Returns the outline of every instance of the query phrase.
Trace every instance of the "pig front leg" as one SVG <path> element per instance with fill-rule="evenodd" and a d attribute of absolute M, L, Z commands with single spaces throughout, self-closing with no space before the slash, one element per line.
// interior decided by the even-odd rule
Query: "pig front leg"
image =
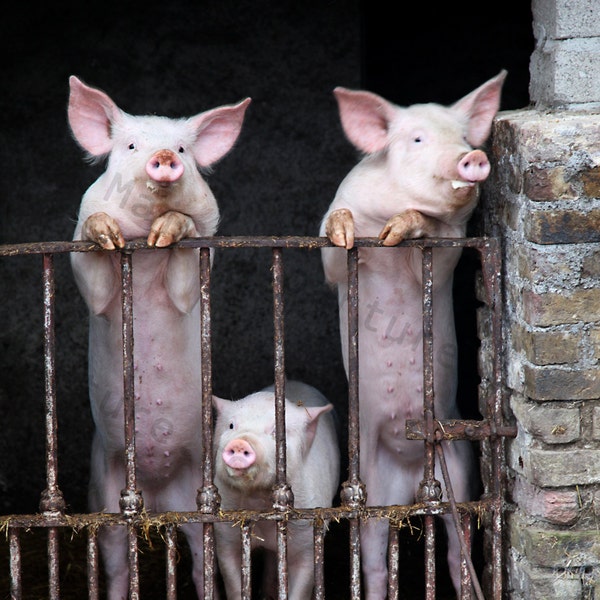
<path fill-rule="evenodd" d="M 200 295 L 198 276 L 198 250 L 176 249 L 171 250 L 165 277 L 165 284 L 170 298 L 177 308 L 184 313 L 189 313 L 196 304 Z M 198 231 L 192 218 L 187 215 L 174 211 L 169 211 L 156 218 L 152 225 L 147 241 L 149 246 L 162 247 L 168 246 L 187 237 L 194 237 L 198 235 Z"/>
<path fill-rule="evenodd" d="M 394 246 L 406 239 L 415 239 L 425 237 L 432 237 L 438 233 L 440 223 L 437 219 L 428 216 L 416 210 L 412 209 L 394 215 L 388 220 L 379 235 L 379 239 L 383 241 L 384 246 Z"/>
<path fill-rule="evenodd" d="M 309 600 L 313 597 L 314 579 L 314 549 L 312 539 L 312 529 L 308 523 L 300 521 L 292 524 L 290 524 L 288 541 L 289 587 L 289 600 Z"/>
<path fill-rule="evenodd" d="M 349 249 L 353 247 L 355 234 L 354 221 L 352 213 L 349 209 L 341 208 L 332 211 L 325 220 L 325 235 L 329 238 L 331 242 L 337 246 Z"/>
<path fill-rule="evenodd" d="M 214 527 L 218 564 L 225 588 L 226 596 L 227 600 L 234 600 L 241 597 L 241 578 L 242 574 L 241 567 L 241 541 L 240 530 L 235 525 L 228 523 L 215 523 Z"/>

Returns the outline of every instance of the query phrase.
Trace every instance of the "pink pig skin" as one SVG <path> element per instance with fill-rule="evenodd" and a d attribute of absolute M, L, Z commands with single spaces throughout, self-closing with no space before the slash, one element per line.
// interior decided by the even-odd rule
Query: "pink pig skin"
<path fill-rule="evenodd" d="M 214 442 L 215 458 L 215 481 L 222 499 L 222 509 L 272 510 L 273 504 L 273 487 L 276 482 L 275 443 L 275 407 L 272 387 L 237 401 L 230 401 L 215 397 L 213 403 L 217 413 Z M 330 411 L 334 407 L 314 388 L 299 381 L 287 381 L 286 386 L 286 426 L 287 478 L 294 495 L 294 508 L 330 507 L 337 490 L 339 479 L 339 449 L 334 420 Z M 311 600 L 314 584 L 313 528 L 309 522 L 290 519 L 288 527 L 289 600 Z M 229 523 L 215 524 L 219 568 L 223 576 L 228 600 L 241 599 L 241 557 L 240 530 Z M 274 553 L 277 549 L 275 522 L 271 521 L 260 521 L 255 524 L 252 539 L 252 548 L 262 547 Z M 267 586 L 273 598 L 277 597 L 275 582 L 267 579 Z M 275 576 L 275 565 L 268 564 L 266 572 Z"/>
<path fill-rule="evenodd" d="M 468 220 L 478 200 L 478 183 L 488 177 L 489 163 L 483 151 L 472 149 L 485 143 L 500 103 L 501 88 L 507 72 L 503 71 L 448 108 L 432 103 L 401 108 L 370 92 L 335 89 L 341 120 L 347 138 L 367 156 L 345 177 L 321 225 L 321 235 L 327 235 L 336 246 L 351 248 L 355 237 L 379 237 L 388 248 L 360 248 L 359 253 L 359 316 L 360 474 L 367 487 L 367 505 L 412 504 L 423 476 L 423 444 L 405 438 L 405 420 L 423 418 L 422 300 L 421 252 L 417 249 L 392 247 L 404 239 L 423 237 L 464 237 Z M 438 419 L 456 418 L 456 345 L 452 300 L 453 272 L 461 253 L 459 249 L 435 249 L 434 254 L 433 311 L 435 412 Z M 387 594 L 387 522 L 372 521 L 361 528 L 362 564 L 367 600 L 384 599 Z M 468 442 L 443 444 L 457 501 L 468 501 L 477 472 Z M 337 286 L 342 347 L 347 362 L 347 299 L 346 252 L 339 248 L 322 248 L 322 259 L 327 282 Z M 453 523 L 447 516 L 446 525 L 449 538 L 448 563 L 455 589 L 460 590 L 460 550 Z M 443 480 L 438 468 L 437 479 Z"/>
<path fill-rule="evenodd" d="M 249 98 L 236 105 L 219 107 L 184 120 L 153 116 L 132 116 L 120 110 L 104 92 L 84 85 L 77 77 L 70 77 L 69 121 L 76 140 L 92 156 L 108 155 L 107 169 L 83 196 L 74 238 L 96 242 L 108 250 L 123 246 L 125 240 L 144 237 L 150 245 L 165 246 L 184 237 L 214 235 L 219 217 L 216 201 L 197 168 L 210 165 L 229 151 L 239 134 Z M 201 480 L 201 380 L 199 342 L 199 271 L 197 250 L 137 251 L 133 257 L 135 407 L 136 415 L 137 483 L 143 493 L 145 508 L 152 511 L 196 510 L 197 489 Z M 120 270 L 118 253 L 72 253 L 72 264 L 77 283 L 90 311 L 89 352 L 89 390 L 96 431 L 93 441 L 89 501 L 91 511 L 119 512 L 119 500 L 125 481 Z M 128 576 L 125 529 L 117 527 L 102 530 L 100 541 L 108 582 L 108 597 L 112 600 L 128 597 Z M 199 598 L 203 596 L 202 527 L 190 525 L 183 527 L 195 558 L 193 576 Z"/>

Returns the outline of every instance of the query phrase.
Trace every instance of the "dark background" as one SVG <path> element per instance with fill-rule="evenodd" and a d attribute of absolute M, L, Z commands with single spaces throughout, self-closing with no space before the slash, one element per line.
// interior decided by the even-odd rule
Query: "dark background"
<path fill-rule="evenodd" d="M 112 2 L 14 4 L 4 10 L 0 34 L 2 86 L 0 97 L 0 244 L 71 239 L 81 195 L 100 173 L 103 166 L 88 166 L 67 126 L 68 76 L 74 73 L 89 84 L 104 89 L 122 109 L 132 114 L 153 113 L 176 117 L 187 116 L 252 96 L 239 142 L 207 178 L 219 202 L 222 218 L 218 235 L 317 235 L 319 224 L 341 180 L 357 160 L 357 154 L 343 136 L 332 91 L 335 86 L 370 89 L 401 105 L 422 102 L 452 103 L 506 67 L 509 72 L 503 97 L 502 109 L 522 108 L 528 104 L 528 62 L 533 46 L 530 8 L 524 0 L 508 0 L 484 16 L 476 2 L 413 5 L 409 14 L 391 15 L 389 2 L 347 0 L 171 2 L 148 1 L 141 3 Z M 44 480 L 44 393 L 42 352 L 41 257 L 0 258 L 0 514 L 36 512 Z M 213 273 L 213 355 L 214 393 L 236 399 L 273 381 L 272 304 L 268 250 L 219 251 Z M 67 256 L 57 257 L 56 327 L 59 422 L 59 483 L 71 512 L 85 512 L 90 442 L 93 430 L 87 396 L 87 313 L 73 282 Z M 319 387 L 335 404 L 344 420 L 346 387 L 339 346 L 336 296 L 324 283 L 318 251 L 286 251 L 286 366 L 288 375 Z M 474 411 L 477 383 L 471 262 L 466 258 L 457 271 L 457 316 L 461 347 L 461 396 L 466 413 Z"/>

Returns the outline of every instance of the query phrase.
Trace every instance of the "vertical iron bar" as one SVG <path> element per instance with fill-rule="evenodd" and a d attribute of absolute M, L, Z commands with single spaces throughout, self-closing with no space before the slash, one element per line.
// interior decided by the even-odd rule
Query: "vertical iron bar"
<path fill-rule="evenodd" d="M 143 506 L 142 494 L 137 490 L 136 469 L 135 461 L 136 457 L 135 440 L 135 410 L 134 401 L 135 397 L 134 380 L 134 331 L 133 306 L 132 253 L 124 250 L 121 254 L 122 300 L 123 375 L 124 403 L 124 425 L 126 464 L 126 488 L 121 492 L 120 505 L 123 515 L 130 519 L 138 515 Z M 127 527 L 129 578 L 129 588 L 130 600 L 139 600 L 139 563 L 137 549 L 137 531 L 134 523 L 129 523 Z"/>
<path fill-rule="evenodd" d="M 214 470 L 212 448 L 213 444 L 212 391 L 212 342 L 211 319 L 211 297 L 210 293 L 211 281 L 211 248 L 201 248 L 199 257 L 200 293 L 200 307 L 201 319 L 200 326 L 201 392 L 203 463 L 201 488 L 198 493 L 197 502 L 198 509 L 205 514 L 216 514 L 220 506 L 220 497 L 217 489 L 213 482 Z M 202 524 L 203 530 L 203 558 L 204 580 L 204 594 L 206 598 L 215 598 L 215 557 L 214 526 L 212 522 L 206 522 Z"/>
<path fill-rule="evenodd" d="M 471 578 L 469 566 L 464 556 L 461 561 L 461 595 L 460 600 L 471 600 Z M 464 533 L 465 544 L 470 557 L 471 551 L 472 516 L 469 512 L 462 513 L 462 530 Z"/>
<path fill-rule="evenodd" d="M 50 527 L 48 530 L 48 540 L 47 544 L 48 554 L 49 592 L 49 600 L 60 600 L 60 584 L 59 561 L 59 541 L 58 537 L 59 531 L 57 527 Z"/>
<path fill-rule="evenodd" d="M 166 547 L 166 588 L 167 600 L 176 600 L 177 596 L 177 530 L 174 524 L 171 523 L 167 526 L 165 531 Z"/>
<path fill-rule="evenodd" d="M 435 417 L 434 406 L 433 339 L 433 249 L 429 247 L 422 247 L 423 331 L 423 381 L 425 434 L 424 478 L 421 483 L 419 491 L 419 500 L 429 503 L 441 500 L 441 486 L 435 479 L 435 451 L 434 428 Z M 426 600 L 434 600 L 436 587 L 435 564 L 435 524 L 433 515 L 426 515 L 425 520 L 425 576 Z"/>
<path fill-rule="evenodd" d="M 284 305 L 283 286 L 284 282 L 282 248 L 272 248 L 273 303 L 274 351 L 275 405 L 276 442 L 276 482 L 273 493 L 274 509 L 284 512 L 293 506 L 293 493 L 287 482 L 286 465 L 285 397 L 285 363 L 284 340 Z M 286 600 L 288 591 L 287 546 L 287 520 L 276 520 L 277 536 L 277 562 L 278 600 Z"/>
<path fill-rule="evenodd" d="M 363 508 L 366 502 L 366 492 L 360 478 L 360 461 L 359 448 L 360 444 L 359 421 L 359 341 L 358 337 L 359 299 L 358 260 L 358 248 L 355 247 L 347 251 L 347 262 L 348 284 L 347 298 L 348 306 L 348 437 L 349 479 L 342 484 L 341 497 L 342 504 L 348 508 L 355 509 Z M 350 578 L 350 592 L 352 600 L 359 600 L 361 596 L 360 557 L 360 528 L 358 518 L 352 517 L 349 520 Z"/>
<path fill-rule="evenodd" d="M 400 528 L 390 523 L 389 529 L 388 546 L 388 600 L 397 600 L 399 592 L 399 534 Z"/>
<path fill-rule="evenodd" d="M 44 315 L 44 366 L 45 388 L 45 420 L 46 442 L 46 469 L 47 487 L 42 493 L 40 508 L 41 512 L 57 515 L 63 512 L 65 508 L 65 503 L 57 482 L 57 424 L 56 401 L 55 360 L 55 321 L 54 316 L 55 296 L 54 256 L 50 254 L 43 254 L 43 293 Z"/>
<path fill-rule="evenodd" d="M 241 556 L 242 588 L 242 595 L 241 600 L 251 600 L 252 583 L 251 570 L 251 540 L 253 525 L 253 523 L 249 523 L 241 525 L 241 540 L 242 552 Z"/>
<path fill-rule="evenodd" d="M 20 529 L 15 527 L 9 527 L 10 568 L 10 600 L 21 600 L 22 594 L 22 564 L 21 557 L 20 534 Z"/>
<path fill-rule="evenodd" d="M 99 564 L 98 547 L 97 528 L 93 527 L 89 527 L 87 531 L 87 578 L 88 600 L 98 600 L 99 596 Z"/>
<path fill-rule="evenodd" d="M 491 312 L 491 331 L 493 351 L 493 393 L 488 396 L 488 418 L 490 425 L 490 451 L 492 480 L 491 484 L 492 504 L 491 527 L 492 532 L 491 551 L 491 590 L 493 600 L 501 600 L 502 596 L 503 580 L 502 539 L 503 517 L 502 509 L 503 501 L 502 491 L 504 487 L 503 482 L 503 466 L 505 462 L 505 446 L 503 437 L 497 434 L 497 426 L 501 426 L 503 422 L 502 403 L 503 392 L 502 387 L 502 317 L 500 241 L 492 237 L 487 243 L 487 252 L 481 252 L 483 266 L 482 270 L 486 281 L 486 288 L 489 292 L 489 305 Z"/>
<path fill-rule="evenodd" d="M 313 523 L 314 557 L 314 562 L 315 566 L 314 573 L 314 580 L 315 582 L 313 600 L 324 600 L 325 596 L 324 558 L 324 538 L 326 534 L 326 524 L 320 519 L 315 519 Z"/>

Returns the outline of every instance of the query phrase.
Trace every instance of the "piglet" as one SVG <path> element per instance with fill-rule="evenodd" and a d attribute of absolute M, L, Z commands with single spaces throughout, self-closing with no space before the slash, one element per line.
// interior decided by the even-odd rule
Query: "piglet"
<path fill-rule="evenodd" d="M 273 487 L 276 481 L 275 414 L 274 393 L 272 386 L 235 402 L 214 397 L 214 405 L 216 412 L 214 445 L 215 453 L 215 481 L 222 499 L 222 509 L 272 510 L 273 506 Z M 337 490 L 339 477 L 339 448 L 331 404 L 314 388 L 299 381 L 287 381 L 286 386 L 285 418 L 286 426 L 287 477 L 294 496 L 294 508 L 330 507 Z M 307 600 L 311 598 L 314 584 L 313 528 L 309 522 L 290 519 L 288 530 L 289 600 Z M 216 547 L 219 567 L 223 577 L 228 600 L 241 599 L 241 547 L 239 530 L 228 523 L 215 524 Z M 252 549 L 262 547 L 274 553 L 277 548 L 275 523 L 270 521 L 258 521 L 253 529 Z M 273 597 L 278 597 L 274 579 L 275 568 L 272 562 L 265 570 L 272 578 L 266 577 L 265 587 Z"/>
<path fill-rule="evenodd" d="M 123 373 L 119 254 L 110 251 L 124 246 L 126 240 L 143 237 L 149 246 L 164 247 L 186 237 L 214 235 L 220 214 L 214 197 L 198 169 L 210 166 L 229 151 L 239 135 L 249 98 L 235 105 L 219 107 L 186 119 L 173 119 L 157 116 L 132 116 L 122 111 L 103 91 L 89 87 L 72 75 L 70 79 L 69 122 L 76 141 L 93 157 L 109 156 L 106 170 L 84 194 L 73 239 L 96 242 L 104 251 L 72 254 L 73 274 L 90 311 L 89 344 L 89 392 L 96 429 L 93 441 L 89 501 L 91 511 L 119 512 L 119 499 L 125 483 L 125 456 L 123 414 Z M 195 511 L 197 488 L 202 479 L 201 408 L 199 397 L 201 382 L 199 339 L 199 270 L 197 249 L 139 250 L 133 254 L 133 298 L 137 481 L 142 491 L 146 509 L 153 511 Z M 104 528 L 99 537 L 107 576 L 108 598 L 119 599 L 128 597 L 128 572 L 125 528 Z M 193 577 L 199 597 L 203 597 L 202 526 L 183 526 L 194 557 Z"/>
<path fill-rule="evenodd" d="M 355 237 L 378 237 L 387 248 L 359 248 L 359 329 L 360 469 L 370 506 L 413 503 L 423 476 L 423 445 L 405 438 L 405 420 L 423 418 L 422 261 L 419 249 L 393 247 L 405 239 L 425 237 L 465 237 L 466 224 L 477 203 L 480 185 L 491 171 L 487 155 L 479 148 L 490 135 L 493 119 L 499 109 L 501 89 L 507 72 L 503 71 L 449 107 L 431 103 L 401 108 L 370 92 L 335 88 L 343 130 L 350 141 L 366 156 L 345 176 L 319 230 L 336 246 L 321 249 L 326 280 L 337 287 L 342 345 L 347 371 L 347 295 L 346 250 L 353 247 Z M 433 312 L 435 415 L 440 420 L 460 417 L 456 408 L 457 356 L 452 299 L 453 272 L 460 255 L 460 249 L 435 249 L 433 259 Z M 362 567 L 367 600 L 383 599 L 387 594 L 387 522 L 371 520 L 361 528 Z M 477 476 L 469 442 L 443 443 L 456 501 L 470 500 L 472 484 Z M 460 554 L 458 538 L 450 517 L 444 517 L 449 540 L 448 565 L 456 591 L 460 589 Z"/>

